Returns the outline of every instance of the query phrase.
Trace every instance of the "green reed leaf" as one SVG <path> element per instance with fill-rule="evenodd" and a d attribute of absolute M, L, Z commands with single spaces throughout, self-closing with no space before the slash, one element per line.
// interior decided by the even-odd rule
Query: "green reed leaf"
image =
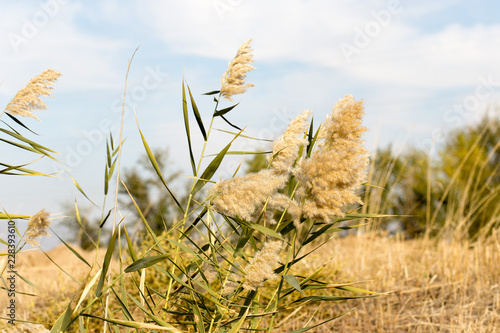
<path fill-rule="evenodd" d="M 198 110 L 198 108 L 192 95 L 189 85 L 187 85 L 191 103 L 192 108 L 194 115 L 199 127 L 202 134 L 204 138 L 204 141 L 207 141 L 207 135 L 203 124 L 202 119 Z"/>
<path fill-rule="evenodd" d="M 215 90 L 213 91 L 208 92 L 206 93 L 201 94 L 203 95 L 212 95 L 220 93 L 220 90 Z"/>
<path fill-rule="evenodd" d="M 273 230 L 263 226 L 263 225 L 252 223 L 248 223 L 247 225 L 251 228 L 260 232 L 266 235 L 282 240 L 284 240 L 284 239 L 281 234 L 278 233 Z"/>
<path fill-rule="evenodd" d="M 166 254 L 164 255 L 153 256 L 141 258 L 136 261 L 130 265 L 126 268 L 124 269 L 125 273 L 129 273 L 142 269 L 149 267 L 167 259 L 170 255 Z"/>
<path fill-rule="evenodd" d="M 245 138 L 246 138 L 259 141 L 269 142 L 273 142 L 273 140 L 267 139 L 256 138 L 254 137 L 243 135 L 241 133 L 240 137 Z M 216 130 L 221 132 L 230 134 L 235 135 L 239 134 L 237 133 L 225 130 L 220 129 L 216 129 Z"/>
<path fill-rule="evenodd" d="M 132 243 L 125 226 L 124 225 L 124 230 L 126 238 L 128 249 L 131 257 L 134 262 L 138 260 L 138 258 Z"/>
<path fill-rule="evenodd" d="M 187 100 L 185 90 L 185 85 L 184 80 L 183 78 L 182 85 L 182 104 L 184 120 L 186 135 L 187 135 L 188 147 L 190 155 L 190 159 L 193 173 L 196 177 L 196 166 L 192 149 L 191 138 L 190 138 L 189 117 L 187 105 Z"/>
<path fill-rule="evenodd" d="M 136 116 L 136 120 L 141 138 L 145 149 L 148 156 L 149 160 L 156 172 L 162 182 L 162 183 L 167 190 L 182 213 L 184 214 L 184 210 L 182 206 L 168 186 L 162 175 L 161 171 L 155 158 L 141 130 L 140 129 L 137 118 Z"/>
<path fill-rule="evenodd" d="M 9 117 L 15 122 L 19 125 L 36 135 L 38 135 L 37 133 L 33 131 L 25 125 L 19 120 L 15 117 L 9 113 L 6 112 L 5 114 Z"/>
<path fill-rule="evenodd" d="M 112 236 L 108 245 L 107 249 L 103 263 L 100 278 L 97 285 L 96 292 L 96 297 L 100 297 L 102 293 L 102 290 L 110 264 L 115 245 L 118 232 L 118 227 L 114 232 Z"/>
<path fill-rule="evenodd" d="M 199 191 L 207 182 L 209 180 L 210 180 L 215 173 L 219 167 L 223 159 L 230 147 L 232 143 L 232 140 L 223 150 L 218 153 L 216 157 L 212 160 L 203 173 L 200 177 L 200 178 L 196 183 L 191 193 L 193 195 Z"/>
<path fill-rule="evenodd" d="M 299 282 L 294 275 L 283 275 L 283 278 L 295 289 L 305 296 L 303 292 Z"/>
<path fill-rule="evenodd" d="M 76 256 L 77 256 L 79 260 L 80 260 L 88 266 L 91 267 L 91 266 L 78 252 L 61 238 L 55 233 L 52 234 L 55 234 L 58 239 Z"/>
<path fill-rule="evenodd" d="M 217 116 L 221 116 L 229 112 L 236 107 L 239 103 L 238 103 L 234 105 L 220 110 L 216 111 L 213 116 L 215 117 Z"/>

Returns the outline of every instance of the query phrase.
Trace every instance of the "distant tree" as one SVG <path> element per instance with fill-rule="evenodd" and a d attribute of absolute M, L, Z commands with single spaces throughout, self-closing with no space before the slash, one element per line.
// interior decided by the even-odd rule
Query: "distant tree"
<path fill-rule="evenodd" d="M 449 227 L 456 229 L 473 238 L 485 233 L 489 233 L 492 228 L 500 225 L 500 171 L 500 121 L 499 117 L 485 117 L 475 125 L 457 129 L 449 135 L 443 148 L 439 150 L 440 161 L 438 166 L 444 178 L 444 192 L 448 191 L 444 204 L 448 213 L 453 212 L 446 222 Z"/>
<path fill-rule="evenodd" d="M 382 226 L 392 222 L 398 223 L 400 228 L 404 230 L 407 235 L 413 237 L 422 232 L 426 226 L 427 188 L 427 176 L 431 162 L 429 156 L 422 151 L 410 147 L 399 153 L 395 153 L 391 145 L 382 149 L 378 149 L 371 163 L 368 184 L 376 187 L 369 186 L 365 187 L 364 204 L 364 212 L 369 213 L 380 212 L 381 214 L 396 215 L 393 219 L 387 220 Z"/>
<path fill-rule="evenodd" d="M 85 208 L 83 209 L 79 206 L 79 220 L 77 217 L 76 211 L 74 203 L 65 203 L 63 205 L 63 209 L 66 213 L 67 217 L 62 220 L 62 224 L 68 231 L 66 239 L 85 250 L 95 249 L 95 242 L 97 241 L 99 234 L 99 227 L 101 223 L 100 219 L 93 216 L 91 207 Z M 108 236 L 110 232 L 105 229 L 101 229 L 102 236 Z"/>
<path fill-rule="evenodd" d="M 400 216 L 395 218 L 411 237 L 424 230 L 430 235 L 441 235 L 445 232 L 448 236 L 473 238 L 490 233 L 491 229 L 500 225 L 500 175 L 500 122 L 498 118 L 486 117 L 473 126 L 455 129 L 448 135 L 444 145 L 440 146 L 433 161 L 427 153 L 410 146 L 400 153 L 394 153 L 391 146 L 378 150 L 372 163 L 369 183 L 384 189 L 367 187 L 365 195 L 365 212 L 377 212 Z"/>
<path fill-rule="evenodd" d="M 159 234 L 174 223 L 176 219 L 181 218 L 178 214 L 179 212 L 175 203 L 171 196 L 167 193 L 164 186 L 158 177 L 149 160 L 148 155 L 143 155 L 133 167 L 124 169 L 121 177 L 152 230 Z M 153 153 L 167 184 L 172 187 L 179 183 L 180 173 L 178 170 L 172 169 L 172 164 L 169 160 L 168 149 L 156 149 Z M 120 206 L 130 212 L 137 219 L 141 219 L 130 196 L 122 185 L 119 190 L 120 197 Z M 187 189 L 185 193 L 181 193 L 177 199 L 183 202 L 187 200 Z"/>
<path fill-rule="evenodd" d="M 245 172 L 248 173 L 254 173 L 259 171 L 262 169 L 266 168 L 268 165 L 267 159 L 267 155 L 265 154 L 255 154 L 251 159 L 247 160 L 246 161 L 246 167 Z"/>

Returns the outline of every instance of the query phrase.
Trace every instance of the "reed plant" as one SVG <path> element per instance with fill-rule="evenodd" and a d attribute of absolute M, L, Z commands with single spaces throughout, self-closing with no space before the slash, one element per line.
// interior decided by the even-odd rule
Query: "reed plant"
<path fill-rule="evenodd" d="M 133 241 L 126 224 L 115 221 L 106 256 L 87 277 L 65 311 L 54 324 L 51 332 L 89 328 L 101 321 L 101 330 L 138 330 L 184 332 L 237 332 L 243 330 L 279 331 L 285 321 L 294 317 L 306 304 L 341 301 L 380 295 L 358 287 L 352 282 L 324 281 L 317 278 L 326 265 L 315 267 L 305 274 L 294 274 L 294 267 L 319 250 L 339 231 L 354 228 L 358 225 L 338 227 L 344 221 L 380 216 L 356 213 L 356 206 L 362 203 L 357 193 L 366 181 L 367 154 L 361 136 L 365 129 L 361 124 L 364 104 L 349 95 L 339 100 L 326 120 L 315 130 L 310 110 L 305 111 L 292 120 L 282 136 L 274 142 L 273 151 L 269 153 L 266 168 L 255 173 L 239 176 L 236 169 L 232 178 L 218 181 L 212 181 L 226 156 L 243 153 L 230 150 L 234 140 L 259 139 L 247 136 L 245 131 L 228 120 L 228 115 L 237 110 L 238 104 L 222 107 L 223 103 L 246 91 L 252 84 L 246 83 L 246 74 L 254 69 L 250 41 L 246 41 L 239 49 L 222 78 L 220 88 L 205 94 L 213 99 L 215 105 L 207 127 L 205 120 L 207 113 L 199 110 L 190 88 L 183 79 L 182 86 L 182 109 L 192 174 L 192 181 L 187 201 L 179 200 L 167 183 L 145 136 L 138 125 L 140 137 L 149 160 L 164 188 L 164 195 L 171 197 L 181 218 L 164 224 L 172 226 L 159 235 L 152 230 L 149 222 L 130 194 L 144 231 L 140 244 Z M 206 153 L 215 124 L 221 122 L 231 128 L 222 130 L 231 136 L 224 148 L 214 156 Z M 116 162 L 118 174 L 121 144 L 107 150 L 106 185 L 110 180 Z M 192 117 L 203 138 L 201 156 L 195 161 L 193 150 Z M 309 326 L 305 321 L 303 327 L 293 332 L 302 332 L 313 329 L 322 323 Z M 328 322 L 344 314 L 339 312 L 324 320 Z M 117 176 L 118 185 L 128 191 L 126 184 Z M 337 290 L 343 294 L 333 295 L 330 290 Z M 112 265 L 120 266 L 110 274 Z"/>
<path fill-rule="evenodd" d="M 216 180 L 227 156 L 250 153 L 231 150 L 236 140 L 259 140 L 229 120 L 239 104 L 224 105 L 253 86 L 245 81 L 247 74 L 254 69 L 251 42 L 247 41 L 241 46 L 222 77 L 220 88 L 203 95 L 215 101 L 212 112 L 199 109 L 191 89 L 183 79 L 181 86 L 181 100 L 191 172 L 188 195 L 178 195 L 163 170 L 160 156 L 152 150 L 137 121 L 138 131 L 149 163 L 160 185 L 160 192 L 176 210 L 160 230 L 129 187 L 124 173 L 120 173 L 120 161 L 124 143 L 122 130 L 117 141 L 110 133 L 107 143 L 102 207 L 96 233 L 89 233 L 75 201 L 75 216 L 80 232 L 86 235 L 95 253 L 89 254 L 61 239 L 72 267 L 59 264 L 55 254 L 43 254 L 67 280 L 51 290 L 60 292 L 65 302 L 35 309 L 27 320 L 42 322 L 54 332 L 160 332 L 237 332 L 241 331 L 292 332 L 345 330 L 368 331 L 375 330 L 398 331 L 442 327 L 451 331 L 492 331 L 498 327 L 498 271 L 493 269 L 498 247 L 498 216 L 497 155 L 499 144 L 486 135 L 495 128 L 487 125 L 451 163 L 457 167 L 444 171 L 416 151 L 398 154 L 379 152 L 370 164 L 362 139 L 363 102 L 348 95 L 339 100 L 328 117 L 316 127 L 311 110 L 299 113 L 273 145 L 259 169 L 241 176 L 238 167 L 230 178 Z M 19 117 L 37 118 L 33 112 L 46 107 L 39 96 L 48 96 L 60 73 L 49 70 L 32 79 L 14 98 L 0 115 L 9 118 L 2 122 L 2 143 L 56 161 L 55 152 L 20 134 L 30 130 Z M 425 236 L 437 236 L 435 244 L 424 239 L 404 242 L 399 238 L 381 238 L 369 233 L 339 239 L 339 232 L 361 228 L 379 232 L 367 219 L 400 215 L 417 215 Z M 50 215 L 42 209 L 33 216 L 0 212 L 1 219 L 29 220 L 27 230 L 16 245 L 16 253 L 22 253 L 26 244 L 37 246 L 40 238 L 48 233 Z M 26 168 L 30 163 L 20 165 L 1 163 L 0 175 L 26 175 L 55 176 Z M 229 138 L 222 150 L 213 155 L 208 154 L 215 130 L 225 132 Z M 19 297 L 37 298 L 36 284 L 45 285 L 46 280 L 22 278 L 28 288 Z M 195 160 L 193 130 L 201 132 L 201 155 Z M 122 212 L 132 206 L 139 219 L 138 225 L 130 224 L 130 218 Z M 116 179 L 113 209 L 104 209 L 112 194 L 113 179 Z M 108 243 L 103 241 L 103 228 L 110 225 L 112 234 Z M 436 317 L 434 312 L 447 310 L 456 318 Z M 0 259 L 4 292 L 7 288 L 4 276 L 7 265 Z M 396 290 L 390 295 L 380 299 L 376 290 Z M 130 205 L 118 200 L 118 193 L 128 194 Z M 353 316 L 334 322 L 360 304 Z M 60 288 L 67 283 L 77 283 L 78 288 Z M 375 278 L 360 287 L 358 280 Z M 3 328 L 0 321 L 0 330 L 15 332 L 13 327 Z M 474 243 L 467 237 L 474 229 Z M 78 183 L 69 175 L 79 190 L 85 195 Z M 19 329 L 36 330 L 19 325 Z"/>

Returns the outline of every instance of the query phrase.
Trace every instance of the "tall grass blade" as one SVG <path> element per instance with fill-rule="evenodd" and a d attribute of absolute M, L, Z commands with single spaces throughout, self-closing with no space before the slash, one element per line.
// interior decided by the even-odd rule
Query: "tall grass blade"
<path fill-rule="evenodd" d="M 104 260 L 102 267 L 102 271 L 101 274 L 96 290 L 96 296 L 99 297 L 101 296 L 104 283 L 110 264 L 115 246 L 119 228 L 116 228 L 112 236 L 108 245 Z"/>
<path fill-rule="evenodd" d="M 242 130 L 242 129 L 228 121 L 223 115 L 219 116 L 227 123 L 232 127 L 240 131 Z"/>
<path fill-rule="evenodd" d="M 229 112 L 236 107 L 239 103 L 238 103 L 234 105 L 220 110 L 216 111 L 213 116 L 215 117 L 218 116 L 222 116 Z"/>
<path fill-rule="evenodd" d="M 161 245 L 161 244 L 158 240 L 154 232 L 149 225 L 149 224 L 146 219 L 141 210 L 137 204 L 124 182 L 122 180 L 122 184 L 129 195 L 135 208 L 139 215 L 147 231 L 152 238 L 158 246 L 161 252 L 165 254 L 166 252 Z"/>
<path fill-rule="evenodd" d="M 33 131 L 22 123 L 22 122 L 15 117 L 9 113 L 4 113 L 9 117 L 15 122 L 32 133 L 36 135 L 40 135 L 38 134 L 37 133 Z"/>
<path fill-rule="evenodd" d="M 179 209 L 184 215 L 184 209 L 173 193 L 168 186 L 162 175 L 161 171 L 155 158 L 154 155 L 151 150 L 139 127 L 138 121 L 136 116 L 136 119 L 140 135 L 145 149 L 151 164 L 162 182 L 162 183 L 169 193 Z"/>
<path fill-rule="evenodd" d="M 185 83 L 183 78 L 182 83 L 182 104 L 183 112 L 185 127 L 186 134 L 187 136 L 188 146 L 193 174 L 195 177 L 196 175 L 196 166 L 192 149 L 191 139 L 190 135 L 189 118 L 187 103 L 187 100 L 185 90 Z"/>
<path fill-rule="evenodd" d="M 124 271 L 125 273 L 129 273 L 152 266 L 166 259 L 171 255 L 167 254 L 164 254 L 166 255 L 160 255 L 156 256 L 146 257 L 139 259 L 127 267 Z"/>
<path fill-rule="evenodd" d="M 196 183 L 191 193 L 193 195 L 198 192 L 215 173 L 219 167 L 223 159 L 230 147 L 232 143 L 232 140 L 224 149 L 217 154 L 217 155 L 210 163 L 204 171 L 200 178 Z"/>
<path fill-rule="evenodd" d="M 91 266 L 77 251 L 61 238 L 56 234 L 58 233 L 53 232 L 60 241 L 74 254 L 77 258 L 88 266 L 91 267 Z"/>
<path fill-rule="evenodd" d="M 198 108 L 192 95 L 192 94 L 188 84 L 187 86 L 190 97 L 191 104 L 193 111 L 194 115 L 199 127 L 204 139 L 204 141 L 207 141 L 207 135 L 203 124 L 202 119 L 199 113 Z"/>

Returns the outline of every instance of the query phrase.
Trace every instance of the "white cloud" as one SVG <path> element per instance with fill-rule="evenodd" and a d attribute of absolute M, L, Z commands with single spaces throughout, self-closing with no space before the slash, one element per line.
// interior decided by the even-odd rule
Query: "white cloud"
<path fill-rule="evenodd" d="M 122 66 L 117 66 L 117 52 L 123 50 L 126 42 L 87 32 L 77 25 L 75 21 L 78 14 L 83 10 L 81 5 L 72 2 L 61 6 L 55 14 L 49 15 L 41 6 L 25 7 L 20 4 L 10 9 L 11 13 L 2 11 L 0 19 L 7 18 L 0 30 L 0 34 L 4 37 L 0 41 L 0 48 L 5 51 L 0 54 L 0 62 L 5 65 L 0 69 L 0 78 L 3 82 L 2 89 L 2 94 L 12 94 L 25 85 L 29 79 L 47 68 L 54 68 L 63 73 L 59 89 L 63 91 L 78 91 L 84 89 L 106 89 L 119 87 L 123 86 L 123 74 L 126 64 L 125 56 Z M 36 22 L 37 13 L 41 13 L 41 18 L 46 17 L 47 21 Z M 11 12 L 18 12 L 12 16 Z"/>
<path fill-rule="evenodd" d="M 267 2 L 253 1 L 208 1 L 204 2 L 188 1 L 173 4 L 161 2 L 148 2 L 141 7 L 140 15 L 156 34 L 176 52 L 227 59 L 245 39 L 253 36 L 256 58 L 261 61 L 285 62 L 294 61 L 309 65 L 331 67 L 340 69 L 359 82 L 399 84 L 423 88 L 437 88 L 472 84 L 478 75 L 495 72 L 494 63 L 500 48 L 500 25 L 484 26 L 464 26 L 457 24 L 427 33 L 421 26 L 416 26 L 416 18 L 422 18 L 426 13 L 452 10 L 453 0 L 437 4 L 426 2 L 425 6 L 418 3 L 402 1 L 400 6 L 390 16 L 388 25 L 383 27 L 375 20 L 374 12 L 389 12 L 388 2 L 379 1 L 367 7 L 361 2 L 344 2 L 304 1 L 296 0 Z M 380 26 L 380 31 L 375 30 L 365 46 L 356 43 L 357 34 L 376 25 Z M 359 53 L 352 56 L 352 62 L 348 63 L 340 48 L 341 43 L 347 43 L 359 49 Z M 220 2 L 230 7 L 224 11 L 221 19 L 213 5 Z M 230 3 L 240 3 L 232 7 Z"/>

